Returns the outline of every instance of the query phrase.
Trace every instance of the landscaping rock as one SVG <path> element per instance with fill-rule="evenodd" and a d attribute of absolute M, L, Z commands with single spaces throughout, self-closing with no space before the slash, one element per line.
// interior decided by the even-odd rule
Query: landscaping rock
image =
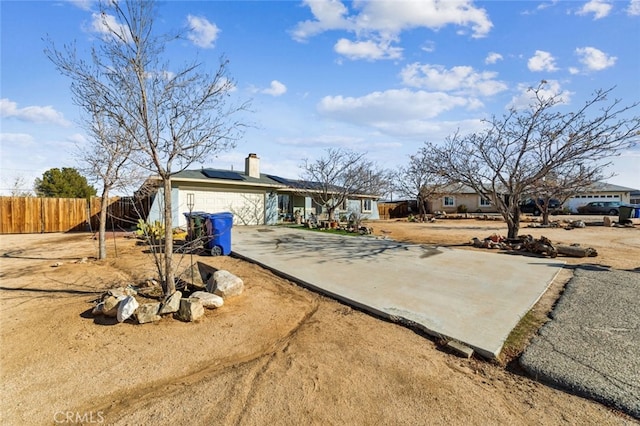
<path fill-rule="evenodd" d="M 223 306 L 224 302 L 223 298 L 215 294 L 203 291 L 199 291 L 192 293 L 191 297 L 196 298 L 201 300 L 204 307 L 212 309 L 217 308 Z"/>
<path fill-rule="evenodd" d="M 106 316 L 112 317 L 116 317 L 118 308 L 120 301 L 117 297 L 111 296 L 109 295 L 103 299 L 103 308 L 102 313 Z"/>
<path fill-rule="evenodd" d="M 92 313 L 93 316 L 98 316 L 103 314 L 104 306 L 104 302 L 100 302 L 93 308 Z"/>
<path fill-rule="evenodd" d="M 158 312 L 159 315 L 174 313 L 178 311 L 180 307 L 180 303 L 182 296 L 182 291 L 177 291 L 171 295 L 161 306 Z"/>
<path fill-rule="evenodd" d="M 198 319 L 204 315 L 204 308 L 201 300 L 197 298 L 182 298 L 180 301 L 180 308 L 178 312 L 178 316 L 181 320 L 189 322 L 194 321 Z"/>
<path fill-rule="evenodd" d="M 212 279 L 207 284 L 207 291 L 215 294 L 223 298 L 225 298 L 239 295 L 244 291 L 244 285 L 242 279 L 224 270 L 219 270 L 214 273 Z"/>
<path fill-rule="evenodd" d="M 610 217 L 606 216 L 603 219 L 603 226 L 608 227 L 612 227 L 614 224 L 614 222 Z"/>
<path fill-rule="evenodd" d="M 139 324 L 142 324 L 157 321 L 161 319 L 161 316 L 157 315 L 160 307 L 160 303 L 147 303 L 139 306 L 135 312 L 136 318 Z"/>
<path fill-rule="evenodd" d="M 128 286 L 126 287 L 120 287 L 108 290 L 106 294 L 113 296 L 117 298 L 122 299 L 127 296 L 133 296 L 137 294 L 137 290 L 131 287 L 132 286 Z"/>
<path fill-rule="evenodd" d="M 136 299 L 132 296 L 128 296 L 121 300 L 117 309 L 117 322 L 123 322 L 134 314 L 139 305 Z"/>

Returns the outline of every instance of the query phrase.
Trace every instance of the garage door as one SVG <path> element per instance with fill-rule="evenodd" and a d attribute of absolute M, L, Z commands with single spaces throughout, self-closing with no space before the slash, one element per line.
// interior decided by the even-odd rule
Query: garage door
<path fill-rule="evenodd" d="M 193 198 L 194 202 L 193 211 L 203 211 L 209 213 L 231 212 L 234 216 L 234 224 L 239 225 L 253 225 L 264 224 L 265 211 L 264 202 L 264 193 L 258 192 L 239 192 L 213 191 L 198 189 L 191 189 L 181 187 L 179 193 L 179 203 L 180 225 L 185 227 L 186 223 L 185 212 L 189 212 L 188 201 L 188 194 L 193 194 Z"/>
<path fill-rule="evenodd" d="M 577 213 L 577 208 L 584 205 L 588 204 L 589 202 L 602 201 L 620 201 L 620 195 L 616 194 L 593 194 L 589 195 L 583 195 L 574 197 L 567 201 L 565 205 L 571 211 L 569 212 Z"/>

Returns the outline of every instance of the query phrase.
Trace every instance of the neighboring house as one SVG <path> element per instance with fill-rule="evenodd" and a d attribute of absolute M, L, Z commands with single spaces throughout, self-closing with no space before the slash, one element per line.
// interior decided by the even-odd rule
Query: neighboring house
<path fill-rule="evenodd" d="M 440 194 L 432 198 L 429 203 L 430 212 L 439 212 L 454 213 L 462 211 L 466 211 L 472 213 L 493 213 L 498 210 L 493 206 L 489 200 L 479 195 L 476 191 L 469 187 L 464 185 L 447 193 Z"/>
<path fill-rule="evenodd" d="M 630 203 L 633 204 L 640 204 L 640 191 L 638 190 L 634 190 L 630 192 Z"/>
<path fill-rule="evenodd" d="M 463 186 L 458 189 L 435 197 L 430 202 L 430 208 L 431 212 L 442 211 L 449 213 L 454 213 L 465 209 L 469 212 L 487 213 L 498 211 L 491 205 L 490 201 L 481 197 L 470 187 Z M 623 203 L 628 203 L 632 202 L 630 194 L 636 190 L 626 187 L 611 184 L 604 182 L 596 182 L 580 193 L 566 201 L 562 207 L 573 213 L 577 213 L 577 208 L 590 202 L 595 201 L 619 201 Z"/>
<path fill-rule="evenodd" d="M 260 173 L 259 160 L 257 154 L 250 154 L 245 160 L 245 171 L 239 171 L 204 168 L 197 170 L 186 170 L 172 175 L 172 211 L 174 227 L 186 226 L 186 215 L 190 210 L 189 202 L 192 202 L 191 211 L 211 213 L 230 212 L 234 214 L 234 225 L 272 225 L 287 219 L 293 220 L 296 215 L 308 219 L 312 213 L 321 219 L 324 213 L 321 207 L 315 204 L 310 197 L 300 195 L 301 185 L 298 181 Z M 347 201 L 336 213 L 336 218 L 343 214 L 357 213 L 369 219 L 378 219 L 377 196 L 361 195 Z M 147 221 L 161 220 L 163 209 L 160 182 L 158 178 L 149 178 L 145 184 L 147 188 L 151 187 L 152 202 Z"/>

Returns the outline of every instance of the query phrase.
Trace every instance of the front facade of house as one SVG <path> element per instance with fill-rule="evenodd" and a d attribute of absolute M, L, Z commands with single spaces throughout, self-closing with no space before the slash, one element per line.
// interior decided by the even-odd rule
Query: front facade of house
<path fill-rule="evenodd" d="M 476 193 L 473 189 L 465 186 L 453 192 L 432 198 L 429 202 L 429 207 L 431 212 L 460 213 L 468 212 L 471 213 L 493 213 L 497 211 L 490 201 Z"/>
<path fill-rule="evenodd" d="M 229 212 L 233 213 L 235 225 L 274 225 L 282 221 L 291 220 L 297 215 L 304 219 L 308 219 L 312 213 L 319 218 L 326 213 L 307 196 L 300 195 L 298 190 L 287 183 L 296 181 L 263 174 L 259 172 L 259 159 L 256 154 L 250 154 L 245 160 L 245 168 L 243 172 L 229 170 L 207 169 L 182 171 L 172 176 L 172 214 L 174 227 L 185 227 L 187 223 L 185 213 L 194 212 L 216 213 Z M 378 219 L 377 197 L 364 195 L 347 202 L 343 205 L 344 209 L 337 209 L 335 214 L 355 212 L 369 219 Z M 163 218 L 162 188 L 158 188 L 152 202 L 147 221 L 152 222 Z"/>

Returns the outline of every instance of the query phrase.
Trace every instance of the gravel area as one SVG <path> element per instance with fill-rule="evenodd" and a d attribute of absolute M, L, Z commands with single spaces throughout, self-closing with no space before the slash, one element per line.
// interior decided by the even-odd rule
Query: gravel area
<path fill-rule="evenodd" d="M 545 324 L 521 357 L 520 363 L 531 376 L 544 382 L 553 384 L 570 392 L 596 400 L 640 419 L 640 273 L 636 271 L 612 270 L 596 266 L 578 267 L 552 314 L 552 320 Z"/>

